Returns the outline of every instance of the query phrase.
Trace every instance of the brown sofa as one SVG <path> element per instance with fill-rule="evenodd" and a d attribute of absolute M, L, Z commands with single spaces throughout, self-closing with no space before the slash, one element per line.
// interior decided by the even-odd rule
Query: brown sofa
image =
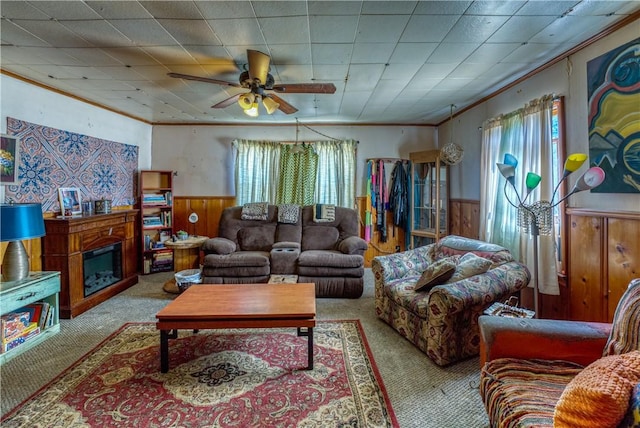
<path fill-rule="evenodd" d="M 242 218 L 243 206 L 229 207 L 222 212 L 219 225 L 219 236 L 204 242 L 203 283 L 267 283 L 271 275 L 298 275 L 298 282 L 316 283 L 316 297 L 341 297 L 356 298 L 361 296 L 363 291 L 364 259 L 367 244 L 359 235 L 358 213 L 352 209 L 335 206 L 335 220 L 326 222 L 315 222 L 313 205 L 299 208 L 298 219 L 295 223 L 278 222 L 278 205 L 269 205 L 265 220 L 248 220 Z"/>

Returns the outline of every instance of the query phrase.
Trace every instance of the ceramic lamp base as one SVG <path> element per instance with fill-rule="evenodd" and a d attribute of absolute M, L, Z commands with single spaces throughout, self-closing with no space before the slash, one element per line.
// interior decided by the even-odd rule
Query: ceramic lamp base
<path fill-rule="evenodd" d="M 20 280 L 29 276 L 29 258 L 22 241 L 10 241 L 7 247 L 2 263 L 2 280 L 7 282 Z"/>

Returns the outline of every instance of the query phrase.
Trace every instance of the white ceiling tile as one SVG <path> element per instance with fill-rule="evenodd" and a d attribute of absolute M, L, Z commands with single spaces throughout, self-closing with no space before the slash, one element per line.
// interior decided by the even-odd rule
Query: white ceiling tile
<path fill-rule="evenodd" d="M 272 59 L 271 62 L 276 65 L 283 64 L 285 65 L 290 64 L 309 64 L 311 57 L 311 51 L 309 45 L 305 43 L 299 44 L 290 44 L 272 45 L 270 53 Z"/>
<path fill-rule="evenodd" d="M 103 67 L 101 70 L 119 80 L 128 81 L 134 81 L 143 79 L 150 80 L 158 80 L 169 79 L 167 76 L 168 70 L 166 66 L 160 65 L 154 66 L 138 66 L 129 68 L 123 67 Z"/>
<path fill-rule="evenodd" d="M 11 19 L 20 19 L 43 20 L 49 20 L 50 17 L 29 3 L 13 1 L 2 1 L 0 4 L 0 14 L 2 18 Z"/>
<path fill-rule="evenodd" d="M 86 4 L 94 10 L 99 15 L 106 19 L 138 19 L 151 18 L 151 14 L 137 1 L 86 1 Z"/>
<path fill-rule="evenodd" d="M 483 74 L 486 70 L 490 69 L 494 65 L 491 63 L 480 63 L 464 62 L 454 69 L 447 77 L 452 79 L 465 78 L 476 78 Z"/>
<path fill-rule="evenodd" d="M 64 48 L 59 50 L 66 55 L 75 59 L 78 64 L 84 63 L 85 64 L 91 64 L 95 66 L 123 66 L 123 64 L 115 58 L 109 55 L 104 50 L 93 48 Z M 61 55 L 57 51 L 54 55 Z"/>
<path fill-rule="evenodd" d="M 182 1 L 178 2 L 174 1 L 139 1 L 140 5 L 144 7 L 151 15 L 157 19 L 167 18 L 174 19 L 201 19 L 202 16 L 199 10 L 192 1 Z"/>
<path fill-rule="evenodd" d="M 409 15 L 390 15 L 386 16 L 380 15 L 364 15 L 360 17 L 356 39 L 357 42 L 397 42 L 399 39 L 409 19 Z"/>
<path fill-rule="evenodd" d="M 449 43 L 483 42 L 493 34 L 507 21 L 508 17 L 502 16 L 469 16 L 465 15 L 460 18 L 442 41 Z"/>
<path fill-rule="evenodd" d="M 184 65 L 193 64 L 197 64 L 196 59 L 180 46 L 149 46 L 143 48 L 146 53 L 153 58 L 160 64 L 164 64 L 169 66 L 179 64 Z"/>
<path fill-rule="evenodd" d="M 521 46 L 521 43 L 485 43 L 481 45 L 466 58 L 463 63 L 486 63 L 493 64 L 500 61 L 500 60 L 508 55 L 520 46 Z"/>
<path fill-rule="evenodd" d="M 457 91 L 466 86 L 474 79 L 472 78 L 453 78 L 449 77 L 451 78 L 444 79 L 435 86 L 432 90 L 439 91 L 437 90 L 449 91 L 453 90 Z"/>
<path fill-rule="evenodd" d="M 168 33 L 157 21 L 150 19 L 132 19 L 130 20 L 114 20 L 110 21 L 115 27 L 138 46 L 158 46 L 175 44 L 176 42 Z"/>
<path fill-rule="evenodd" d="M 403 14 L 411 14 L 415 9 L 418 2 L 416 1 L 401 1 L 403 0 L 386 1 L 366 0 L 362 2 L 362 14 L 396 15 Z"/>
<path fill-rule="evenodd" d="M 50 17 L 56 20 L 68 20 L 99 19 L 100 17 L 97 13 L 83 2 L 79 1 L 34 1 L 31 5 Z"/>
<path fill-rule="evenodd" d="M 214 45 L 197 45 L 195 46 L 186 44 L 182 46 L 196 59 L 199 64 L 207 65 L 212 64 L 228 64 L 230 63 L 235 64 L 234 60 L 225 47 Z"/>
<path fill-rule="evenodd" d="M 469 0 L 465 0 L 449 1 L 451 0 L 437 1 L 433 0 L 431 1 L 420 1 L 417 5 L 414 14 L 435 15 L 461 15 L 466 11 L 473 1 Z"/>
<path fill-rule="evenodd" d="M 30 47 L 21 49 L 27 49 L 36 56 L 41 58 L 52 64 L 67 66 L 80 66 L 92 64 L 91 62 L 86 62 L 84 58 L 78 58 L 70 55 L 65 52 L 64 49 L 51 48 L 47 47 Z M 2 49 L 2 54 L 4 54 L 4 46 Z M 80 48 L 83 49 L 90 49 L 88 48 Z"/>
<path fill-rule="evenodd" d="M 453 15 L 439 15 L 435 16 L 427 15 L 413 15 L 409 21 L 400 39 L 401 42 L 441 42 L 448 33 L 453 27 L 460 17 Z"/>
<path fill-rule="evenodd" d="M 239 0 L 231 1 L 216 1 L 206 0 L 204 1 L 198 1 L 194 2 L 200 11 L 204 19 L 218 19 L 241 18 L 255 18 L 255 14 L 250 1 Z"/>
<path fill-rule="evenodd" d="M 297 42 L 300 43 L 308 43 L 309 39 L 309 27 L 307 18 L 304 16 L 291 16 L 293 17 L 275 18 L 260 18 L 258 20 L 267 43 L 270 44 L 288 44 Z"/>
<path fill-rule="evenodd" d="M 578 16 L 603 16 L 616 13 L 623 2 L 612 0 L 607 1 L 597 0 L 583 0 L 574 6 L 569 13 L 569 15 Z"/>
<path fill-rule="evenodd" d="M 220 20 L 209 20 L 208 22 L 222 44 L 226 46 L 243 46 L 264 44 L 265 41 L 257 20 L 249 18 L 240 18 L 242 19 Z"/>
<path fill-rule="evenodd" d="M 502 43 L 525 42 L 551 24 L 555 18 L 550 16 L 513 16 L 499 29 L 486 40 L 490 43 Z"/>
<path fill-rule="evenodd" d="M 344 81 L 348 74 L 348 64 L 321 64 L 313 63 L 313 72 L 314 78 L 319 80 L 332 82 L 339 81 Z"/>
<path fill-rule="evenodd" d="M 500 63 L 529 63 L 536 62 L 543 55 L 547 52 L 555 50 L 555 45 L 535 43 L 529 43 L 520 46 L 507 56 L 500 61 Z"/>
<path fill-rule="evenodd" d="M 422 66 L 419 64 L 390 64 L 385 67 L 381 80 L 382 79 L 395 81 L 398 85 L 396 86 L 403 86 L 411 80 Z"/>
<path fill-rule="evenodd" d="M 311 16 L 309 19 L 311 42 L 314 43 L 353 43 L 355 39 L 358 20 L 358 16 Z"/>
<path fill-rule="evenodd" d="M 438 46 L 438 43 L 398 43 L 390 59 L 391 64 L 392 63 L 411 64 L 409 63 L 423 64 Z"/>
<path fill-rule="evenodd" d="M 434 51 L 427 60 L 428 63 L 449 63 L 462 62 L 474 51 L 481 45 L 473 43 L 441 43 Z"/>
<path fill-rule="evenodd" d="M 55 48 L 24 48 L 12 46 L 2 46 L 0 53 L 0 63 L 3 67 L 10 64 L 14 64 L 24 66 L 24 65 L 41 64 L 51 64 L 51 62 L 47 60 L 37 53 L 36 54 L 35 49 L 48 49 L 55 50 Z"/>
<path fill-rule="evenodd" d="M 395 43 L 357 43 L 353 45 L 353 50 L 351 60 L 352 63 L 363 63 L 372 64 L 374 63 L 383 64 L 388 62 L 395 47 Z"/>
<path fill-rule="evenodd" d="M 361 2 L 353 1 L 337 1 L 333 0 L 319 1 L 315 1 L 309 0 L 308 3 L 309 12 L 310 16 L 321 15 L 359 15 L 361 7 Z"/>
<path fill-rule="evenodd" d="M 302 16 L 306 16 L 307 12 L 306 7 L 306 1 L 268 1 L 263 0 L 251 2 L 257 17 L 279 17 Z"/>
<path fill-rule="evenodd" d="M 2 41 L 3 46 L 10 45 L 23 47 L 30 46 L 49 46 L 51 44 L 31 33 L 27 30 L 12 22 L 3 19 L 0 22 L 0 38 Z"/>
<path fill-rule="evenodd" d="M 277 83 L 287 82 L 296 83 L 308 83 L 312 81 L 313 77 L 312 68 L 308 65 L 281 65 L 277 67 L 277 78 L 274 77 Z"/>
<path fill-rule="evenodd" d="M 91 46 L 89 42 L 76 35 L 61 24 L 55 21 L 16 20 L 12 22 L 21 27 L 30 33 L 42 40 L 46 40 L 48 44 L 58 47 L 87 47 Z M 36 42 L 39 47 L 41 42 Z"/>
<path fill-rule="evenodd" d="M 115 58 L 122 63 L 129 66 L 144 65 L 157 65 L 157 62 L 141 48 L 135 47 L 115 47 L 111 48 L 102 48 L 101 50 L 107 54 Z"/>
<path fill-rule="evenodd" d="M 515 13 L 528 2 L 522 1 L 509 0 L 507 1 L 474 1 L 465 12 L 465 15 L 497 15 L 506 16 L 515 14 Z"/>
<path fill-rule="evenodd" d="M 529 40 L 534 43 L 549 43 L 556 44 L 566 42 L 573 39 L 575 36 L 595 27 L 601 21 L 601 17 L 567 16 L 554 21 Z"/>
<path fill-rule="evenodd" d="M 311 46 L 312 52 L 312 58 L 313 64 L 348 64 L 350 60 L 352 48 L 352 45 L 348 44 L 314 44 Z"/>
<path fill-rule="evenodd" d="M 416 79 L 419 79 L 423 77 L 428 78 L 437 78 L 442 79 L 446 77 L 457 67 L 458 63 L 454 62 L 455 63 L 429 63 L 422 65 L 416 74 Z"/>
<path fill-rule="evenodd" d="M 206 21 L 200 21 L 177 19 L 159 19 L 158 21 L 163 28 L 179 43 L 185 45 L 209 45 L 220 46 L 222 43 L 210 27 Z"/>
<path fill-rule="evenodd" d="M 534 1 L 529 1 L 514 14 L 517 15 L 529 15 L 548 16 L 559 17 L 579 3 L 581 0 L 562 1 L 546 0 L 536 0 Z"/>
<path fill-rule="evenodd" d="M 385 67 L 381 64 L 351 64 L 349 71 L 349 75 L 345 91 L 350 92 L 367 90 L 371 90 L 375 87 L 383 72 Z"/>
<path fill-rule="evenodd" d="M 94 20 L 90 21 L 84 20 L 78 20 L 74 21 L 60 21 L 66 28 L 96 47 L 105 47 L 133 45 L 133 42 L 112 26 L 106 20 Z"/>

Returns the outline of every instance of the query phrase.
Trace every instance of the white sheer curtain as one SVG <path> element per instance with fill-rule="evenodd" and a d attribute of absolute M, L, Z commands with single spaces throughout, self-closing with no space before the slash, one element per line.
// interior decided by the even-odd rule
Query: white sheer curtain
<path fill-rule="evenodd" d="M 318 166 L 316 184 L 316 203 L 322 203 L 333 204 L 340 206 L 351 208 L 355 208 L 356 168 L 356 156 L 357 142 L 353 140 L 346 140 L 344 141 L 320 141 L 314 142 L 312 146 L 318 155 Z"/>
<path fill-rule="evenodd" d="M 481 174 L 480 237 L 484 240 L 502 245 L 511 250 L 515 258 L 526 264 L 534 276 L 538 275 L 534 268 L 533 253 L 533 236 L 519 229 L 517 225 L 517 210 L 508 203 L 505 195 L 505 180 L 494 165 L 502 160 L 505 153 L 510 153 L 518 159 L 515 185 L 523 198 L 526 193 L 526 174 L 533 171 L 544 178 L 527 200 L 527 204 L 543 200 L 550 201 L 554 185 L 552 169 L 557 167 L 552 159 L 552 118 L 553 96 L 546 96 L 538 100 L 533 101 L 523 108 L 503 116 L 485 122 L 483 129 L 481 164 Z M 545 273 L 539 279 L 539 292 L 546 294 L 559 294 L 556 265 L 555 230 L 552 235 L 539 237 L 539 270 Z M 506 189 L 510 199 L 516 203 L 517 199 L 510 185 Z"/>
<path fill-rule="evenodd" d="M 280 168 L 280 151 L 283 143 L 277 142 L 246 140 L 235 140 L 232 144 L 236 151 L 235 172 L 236 201 L 239 206 L 249 202 L 265 202 L 276 203 L 277 197 L 278 180 Z M 343 141 L 325 141 L 307 142 L 318 156 L 318 160 L 315 187 L 316 197 L 315 203 L 327 203 L 351 208 L 355 207 L 356 153 L 357 141 L 351 140 Z"/>
<path fill-rule="evenodd" d="M 275 203 L 279 169 L 280 149 L 280 144 L 276 142 L 247 140 L 234 140 L 232 144 L 236 151 L 235 172 L 236 204 L 241 205 L 252 202 L 266 202 Z"/>

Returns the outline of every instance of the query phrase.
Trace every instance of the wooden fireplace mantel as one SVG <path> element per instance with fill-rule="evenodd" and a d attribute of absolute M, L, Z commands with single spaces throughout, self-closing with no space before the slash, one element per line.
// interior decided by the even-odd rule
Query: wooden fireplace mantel
<path fill-rule="evenodd" d="M 135 245 L 135 229 L 138 213 L 137 209 L 114 211 L 110 213 L 76 217 L 46 218 L 45 223 L 46 234 L 42 241 L 44 270 L 61 272 L 60 309 L 60 317 L 68 319 L 80 314 L 138 282 L 137 267 L 137 251 Z M 86 297 L 84 295 L 83 253 L 117 243 L 121 243 L 122 259 L 122 280 Z"/>

